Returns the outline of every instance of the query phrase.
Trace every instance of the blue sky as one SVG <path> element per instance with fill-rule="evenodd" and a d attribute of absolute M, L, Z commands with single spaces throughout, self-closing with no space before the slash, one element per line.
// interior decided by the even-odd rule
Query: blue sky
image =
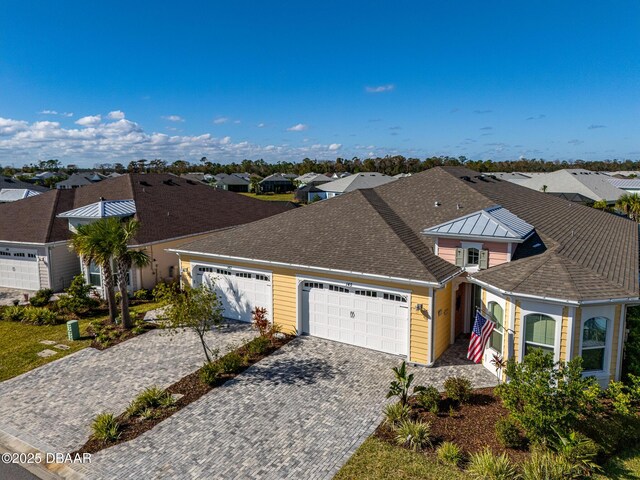
<path fill-rule="evenodd" d="M 403 2 L 230 2 L 62 1 L 56 2 L 6 2 L 0 14 L 0 164 L 8 165 L 53 158 L 85 165 L 145 158 L 228 161 L 259 157 L 271 161 L 397 154 L 409 156 L 462 155 L 475 159 L 516 159 L 521 156 L 551 159 L 640 158 L 640 4 L 636 1 L 594 2 L 501 1 Z"/>

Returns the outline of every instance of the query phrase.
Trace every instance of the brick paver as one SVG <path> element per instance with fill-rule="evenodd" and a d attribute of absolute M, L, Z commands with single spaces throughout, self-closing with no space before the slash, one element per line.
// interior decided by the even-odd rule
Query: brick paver
<path fill-rule="evenodd" d="M 0 383 L 0 430 L 10 434 L 44 452 L 71 452 L 84 444 L 90 434 L 90 424 L 93 417 L 103 411 L 122 412 L 138 392 L 151 385 L 168 386 L 201 366 L 205 358 L 198 337 L 190 332 L 178 332 L 173 335 L 166 331 L 154 330 L 103 351 L 87 348 L 9 380 Z M 231 345 L 246 341 L 254 335 L 248 324 L 233 324 L 208 334 L 212 346 L 221 346 L 223 352 Z"/>
<path fill-rule="evenodd" d="M 221 387 L 217 388 L 135 440 L 107 449 L 95 455 L 92 464 L 73 467 L 90 478 L 117 479 L 327 479 L 332 477 L 381 421 L 387 387 L 392 378 L 391 367 L 400 363 L 398 357 L 315 338 L 300 337 Z M 458 361 L 459 352 L 454 348 L 439 368 L 414 367 L 418 383 L 441 385 L 447 376 L 463 374 L 472 379 L 476 387 L 493 385 L 496 379 L 480 366 Z"/>

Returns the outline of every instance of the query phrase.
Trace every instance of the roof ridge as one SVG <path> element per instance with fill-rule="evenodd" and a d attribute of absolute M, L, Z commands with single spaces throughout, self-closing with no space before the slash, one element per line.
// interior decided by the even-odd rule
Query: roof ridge
<path fill-rule="evenodd" d="M 562 261 L 570 264 L 576 267 L 589 273 L 589 274 L 599 278 L 604 283 L 617 287 L 621 288 L 630 293 L 632 292 L 627 289 L 627 286 L 618 283 L 603 275 L 598 271 L 594 269 L 585 266 L 570 258 L 559 252 L 554 252 L 555 255 Z M 573 280 L 573 277 L 568 270 L 566 271 Z"/>
<path fill-rule="evenodd" d="M 55 198 L 52 204 L 52 208 L 50 214 L 49 214 L 47 231 L 45 239 L 45 243 L 49 241 L 55 220 L 56 216 L 55 214 L 57 210 L 57 206 L 60 199 L 60 194 L 61 190 L 54 189 L 55 193 Z M 75 192 L 74 195 L 75 198 Z"/>
<path fill-rule="evenodd" d="M 575 297 L 579 296 L 578 292 L 575 287 L 575 283 L 570 273 L 562 262 L 563 258 L 555 249 L 551 249 L 539 256 L 528 257 L 539 261 L 539 265 L 519 282 L 514 286 L 514 292 L 522 284 L 528 279 L 536 273 L 540 269 L 546 266 L 551 259 L 555 259 L 559 261 L 559 266 L 563 269 L 564 273 L 572 280 L 571 286 L 572 292 Z"/>

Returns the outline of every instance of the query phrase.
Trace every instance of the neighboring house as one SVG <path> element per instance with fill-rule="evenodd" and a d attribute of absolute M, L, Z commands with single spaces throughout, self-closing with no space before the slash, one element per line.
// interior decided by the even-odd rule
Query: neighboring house
<path fill-rule="evenodd" d="M 372 172 L 365 172 L 351 175 L 318 186 L 318 189 L 325 193 L 320 198 L 331 198 L 349 192 L 356 190 L 369 189 L 397 180 L 397 179 L 380 173 Z"/>
<path fill-rule="evenodd" d="M 520 184 L 529 179 L 532 178 L 530 174 L 526 173 L 510 172 L 491 172 L 486 174 L 489 175 L 494 176 L 499 179 L 509 181 L 513 183 Z"/>
<path fill-rule="evenodd" d="M 151 265 L 143 269 L 135 269 L 130 276 L 130 289 L 151 288 L 159 281 L 178 279 L 178 259 L 168 249 L 212 231 L 260 219 L 294 208 L 291 204 L 263 201 L 214 189 L 208 186 L 167 174 L 128 174 L 76 189 L 55 190 L 16 202 L 0 204 L 0 287 L 34 290 L 51 287 L 56 292 L 68 287 L 74 276 L 81 272 L 81 261 L 68 247 L 72 231 L 77 225 L 112 216 L 132 216 L 140 221 L 140 229 L 130 247 L 144 249 L 152 259 Z M 98 288 L 102 285 L 101 272 L 93 266 L 85 274 L 88 280 Z"/>
<path fill-rule="evenodd" d="M 610 177 L 602 173 L 577 168 L 560 170 L 553 172 L 535 175 L 529 179 L 518 183 L 522 186 L 535 190 L 558 196 L 571 201 L 581 203 L 591 203 L 597 201 L 605 201 L 609 204 L 614 204 L 624 192 L 610 183 Z"/>
<path fill-rule="evenodd" d="M 628 193 L 636 194 L 640 193 L 640 178 L 626 179 L 617 178 L 613 177 L 609 177 L 608 180 L 613 186 Z"/>
<path fill-rule="evenodd" d="M 196 286 L 203 282 L 215 284 L 228 318 L 250 321 L 253 307 L 266 307 L 269 317 L 287 332 L 297 332 L 393 354 L 418 364 L 432 365 L 459 336 L 470 332 L 477 309 L 497 322 L 483 357 L 483 365 L 494 373 L 493 354 L 520 361 L 529 350 L 541 349 L 562 362 L 582 355 L 586 375 L 595 376 L 602 385 L 620 377 L 627 306 L 640 303 L 638 282 L 639 234 L 636 222 L 459 167 L 439 167 L 372 189 L 354 191 L 328 202 L 320 202 L 263 220 L 214 233 L 172 250 L 180 255 L 182 281 Z"/>
<path fill-rule="evenodd" d="M 66 176 L 63 174 L 53 172 L 45 171 L 46 172 L 42 172 L 36 173 L 33 177 L 33 179 L 36 180 L 44 181 L 51 178 L 56 178 L 60 177 L 64 178 Z"/>
<path fill-rule="evenodd" d="M 403 178 L 409 177 L 413 174 L 409 173 L 400 173 L 395 175 L 392 177 L 398 179 Z"/>
<path fill-rule="evenodd" d="M 294 190 L 294 186 L 291 178 L 289 178 L 283 174 L 277 173 L 268 176 L 259 182 L 260 186 L 261 192 L 266 193 L 285 193 Z"/>
<path fill-rule="evenodd" d="M 38 192 L 45 192 L 50 190 L 45 187 L 31 183 L 22 181 L 12 177 L 0 175 L 0 189 L 5 190 L 13 189 L 24 190 L 26 189 Z"/>
<path fill-rule="evenodd" d="M 308 185 L 319 185 L 331 182 L 334 179 L 324 174 L 318 174 L 312 172 L 299 176 L 295 180 L 301 188 Z"/>
<path fill-rule="evenodd" d="M 0 189 L 0 203 L 6 203 L 24 199 L 40 194 L 41 192 L 30 189 Z"/>
<path fill-rule="evenodd" d="M 306 185 L 299 188 L 294 191 L 294 198 L 297 202 L 304 203 L 310 203 L 325 198 L 326 192 L 322 191 L 315 185 Z"/>
<path fill-rule="evenodd" d="M 210 182 L 215 180 L 215 176 L 211 175 L 211 174 L 195 172 L 190 172 L 192 173 L 185 173 L 180 176 L 183 178 L 208 184 Z"/>
<path fill-rule="evenodd" d="M 220 174 L 215 176 L 214 183 L 213 183 L 215 188 L 234 192 L 249 192 L 250 181 L 242 176 L 235 174 Z"/>
<path fill-rule="evenodd" d="M 101 181 L 108 177 L 106 177 L 100 174 L 93 172 L 95 173 L 75 173 L 70 176 L 65 180 L 56 183 L 55 188 L 59 190 L 66 189 L 73 189 L 93 184 Z"/>
<path fill-rule="evenodd" d="M 344 178 L 349 176 L 352 175 L 351 173 L 347 172 L 335 172 L 331 177 L 331 178 L 336 179 Z"/>

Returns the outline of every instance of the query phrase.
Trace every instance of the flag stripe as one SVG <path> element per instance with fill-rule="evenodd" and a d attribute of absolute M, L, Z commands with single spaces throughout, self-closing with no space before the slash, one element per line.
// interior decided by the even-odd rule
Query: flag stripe
<path fill-rule="evenodd" d="M 492 332 L 496 324 L 492 321 L 481 315 L 479 311 L 476 314 L 473 328 L 471 334 L 467 357 L 475 363 L 480 363 L 482 359 L 482 356 Z"/>

